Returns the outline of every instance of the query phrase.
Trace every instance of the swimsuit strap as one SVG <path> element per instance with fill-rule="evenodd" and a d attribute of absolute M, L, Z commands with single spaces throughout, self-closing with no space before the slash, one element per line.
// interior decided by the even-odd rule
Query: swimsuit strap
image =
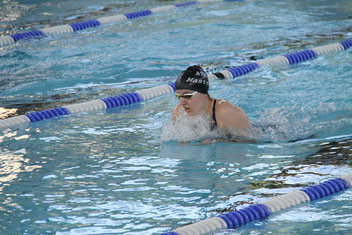
<path fill-rule="evenodd" d="M 211 124 L 211 130 L 212 130 L 216 129 L 214 128 L 217 127 L 217 123 L 215 113 L 216 99 L 214 99 L 214 101 L 212 111 L 212 116 L 213 122 Z"/>

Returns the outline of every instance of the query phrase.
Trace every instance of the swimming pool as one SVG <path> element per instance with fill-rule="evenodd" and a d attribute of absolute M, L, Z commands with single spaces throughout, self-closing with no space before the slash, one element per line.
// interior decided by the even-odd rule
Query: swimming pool
<path fill-rule="evenodd" d="M 1 205 L 0 226 L 2 233 L 35 234 L 157 234 L 228 211 L 266 200 L 270 197 L 351 173 L 352 136 L 351 85 L 351 50 L 327 54 L 293 66 L 265 66 L 237 79 L 229 80 L 211 80 L 210 94 L 214 97 L 224 97 L 245 110 L 255 127 L 260 143 L 213 143 L 200 146 L 196 141 L 181 146 L 168 135 L 162 140 L 164 126 L 176 101 L 172 94 L 162 96 L 140 103 L 113 109 L 79 113 L 2 130 L 0 135 L 1 183 L 0 191 Z M 201 64 L 210 74 L 231 66 L 247 64 L 261 59 L 351 39 L 351 3 L 347 1 L 305 1 L 254 1 L 206 3 L 183 7 L 167 12 L 76 32 L 20 42 L 0 49 L 0 102 L 2 118 L 128 93 L 173 82 L 180 71 L 192 64 Z M 179 3 L 183 1 L 144 1 L 72 1 L 63 3 L 59 1 L 26 3 L 10 1 L 1 3 L 1 28 L 5 35 L 36 29 Z M 282 211 L 266 220 L 248 224 L 235 231 L 220 231 L 219 234 L 240 233 L 288 233 L 292 234 L 317 233 L 351 233 L 351 189 L 340 194 Z"/>

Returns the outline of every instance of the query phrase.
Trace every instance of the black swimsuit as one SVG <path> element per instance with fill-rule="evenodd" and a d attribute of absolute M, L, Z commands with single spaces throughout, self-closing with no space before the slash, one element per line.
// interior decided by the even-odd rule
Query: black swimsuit
<path fill-rule="evenodd" d="M 214 99 L 214 101 L 212 111 L 212 120 L 210 128 L 212 131 L 217 127 L 217 123 L 215 115 L 215 109 L 216 103 L 216 99 Z"/>

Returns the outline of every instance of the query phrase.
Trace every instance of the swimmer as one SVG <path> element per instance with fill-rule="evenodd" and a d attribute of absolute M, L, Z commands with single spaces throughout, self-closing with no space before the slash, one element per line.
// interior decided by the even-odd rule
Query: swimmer
<path fill-rule="evenodd" d="M 246 114 L 238 107 L 225 100 L 211 98 L 208 93 L 209 87 L 209 81 L 206 73 L 200 66 L 194 65 L 181 72 L 176 81 L 175 86 L 175 94 L 179 101 L 178 105 L 173 108 L 172 115 L 172 120 L 175 122 L 178 118 L 182 118 L 184 115 L 193 116 L 202 115 L 210 120 L 207 124 L 211 131 L 217 131 L 229 139 L 237 138 L 242 139 L 247 139 L 252 137 L 251 132 L 251 125 Z"/>

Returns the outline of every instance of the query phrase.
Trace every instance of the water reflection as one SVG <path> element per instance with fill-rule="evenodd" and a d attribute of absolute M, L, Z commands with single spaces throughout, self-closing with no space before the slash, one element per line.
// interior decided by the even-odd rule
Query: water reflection
<path fill-rule="evenodd" d="M 30 159 L 26 157 L 26 148 L 20 148 L 14 151 L 8 149 L 6 145 L 7 139 L 13 139 L 13 141 L 17 141 L 22 140 L 26 141 L 30 136 L 27 134 L 18 133 L 17 131 L 11 131 L 7 130 L 2 132 L 4 133 L 0 136 L 0 180 L 1 184 L 0 187 L 0 191 L 3 191 L 4 187 L 9 186 L 13 180 L 17 178 L 20 173 L 25 172 L 29 172 L 42 167 L 39 165 L 28 165 Z"/>
<path fill-rule="evenodd" d="M 29 164 L 30 159 L 26 157 L 26 149 L 21 149 L 14 151 L 7 150 L 7 149 L 0 145 L 0 195 L 3 201 L 0 207 L 0 211 L 12 214 L 12 208 L 21 208 L 21 205 L 18 204 L 12 194 L 6 191 L 6 187 L 11 186 L 16 180 L 16 179 L 20 178 L 20 174 L 32 172 L 42 167 L 38 165 Z M 16 135 L 15 133 L 8 133 L 5 135 L 0 137 L 0 144 L 2 144 L 4 138 L 7 138 L 11 136 Z M 13 139 L 19 140 L 28 138 L 28 136 L 24 135 L 22 136 L 18 136 Z"/>

